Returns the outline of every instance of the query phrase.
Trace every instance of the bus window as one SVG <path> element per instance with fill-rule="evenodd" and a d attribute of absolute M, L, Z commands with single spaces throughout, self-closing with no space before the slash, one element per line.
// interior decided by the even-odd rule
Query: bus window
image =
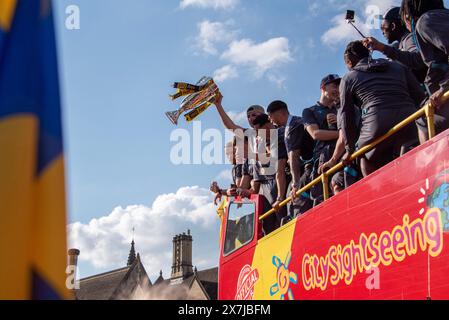
<path fill-rule="evenodd" d="M 237 250 L 253 240 L 254 233 L 255 203 L 231 203 L 229 207 L 229 212 L 225 239 L 224 250 L 224 255 L 227 255 Z"/>

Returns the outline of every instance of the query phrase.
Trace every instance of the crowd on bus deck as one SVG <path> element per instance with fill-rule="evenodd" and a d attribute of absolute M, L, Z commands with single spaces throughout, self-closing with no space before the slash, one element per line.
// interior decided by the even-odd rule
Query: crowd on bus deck
<path fill-rule="evenodd" d="M 229 189 L 223 191 L 214 181 L 210 190 L 217 194 L 216 201 L 223 195 L 248 197 L 252 194 L 263 194 L 276 213 L 265 229 L 272 230 L 323 201 L 322 183 L 297 196 L 297 191 L 324 172 L 341 161 L 345 169 L 336 173 L 330 180 L 331 195 L 339 192 L 420 144 L 428 139 L 427 119 L 423 117 L 405 127 L 355 161 L 350 161 L 355 151 L 368 145 L 429 102 L 435 107 L 435 130 L 439 133 L 449 128 L 449 102 L 443 103 L 443 94 L 449 90 L 449 10 L 444 7 L 443 0 L 403 0 L 401 7 L 395 7 L 384 13 L 381 28 L 388 45 L 372 37 L 348 43 L 343 58 L 349 71 L 341 78 L 333 73 L 323 78 L 320 85 L 321 96 L 316 104 L 303 110 L 302 116 L 293 115 L 285 102 L 279 100 L 271 102 L 266 109 L 258 105 L 247 108 L 247 118 L 250 129 L 242 128 L 234 123 L 223 108 L 221 94 L 214 103 L 225 127 L 235 133 L 233 141 L 227 145 L 226 152 L 233 166 L 233 183 Z M 267 173 L 266 163 L 261 162 L 262 154 L 276 161 L 276 169 Z M 287 208 L 280 208 L 279 204 L 290 195 L 294 198 Z M 379 51 L 385 55 L 386 59 L 374 59 L 371 55 L 372 51 Z M 269 132 L 277 132 L 277 137 L 271 141 Z M 248 155 L 252 149 L 257 155 L 254 159 Z M 254 131 L 254 137 L 245 134 Z"/>

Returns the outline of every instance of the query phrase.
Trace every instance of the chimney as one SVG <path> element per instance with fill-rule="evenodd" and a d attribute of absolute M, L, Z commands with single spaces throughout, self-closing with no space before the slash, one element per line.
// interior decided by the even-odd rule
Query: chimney
<path fill-rule="evenodd" d="M 193 240 L 190 234 L 190 230 L 188 230 L 187 234 L 183 233 L 184 234 L 176 235 L 173 239 L 173 259 L 171 276 L 171 280 L 183 280 L 192 274 L 193 274 L 192 255 L 192 244 Z"/>
<path fill-rule="evenodd" d="M 70 269 L 72 273 L 73 271 L 73 278 L 74 286 L 72 289 L 72 290 L 77 289 L 77 276 L 76 271 L 77 273 L 77 267 L 78 257 L 80 253 L 80 250 L 73 248 L 68 250 L 68 256 L 69 260 L 67 265 L 73 269 Z"/>
<path fill-rule="evenodd" d="M 77 267 L 78 257 L 80 253 L 80 250 L 73 248 L 68 250 L 69 262 L 69 266 L 73 266 Z"/>

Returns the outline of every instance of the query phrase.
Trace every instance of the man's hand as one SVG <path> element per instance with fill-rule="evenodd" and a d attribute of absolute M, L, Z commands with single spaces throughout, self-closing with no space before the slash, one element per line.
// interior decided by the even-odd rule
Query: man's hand
<path fill-rule="evenodd" d="M 346 166 L 350 164 L 351 162 L 351 158 L 352 154 L 348 152 L 347 152 L 343 155 L 342 159 L 343 165 Z"/>
<path fill-rule="evenodd" d="M 437 91 L 430 97 L 429 101 L 433 107 L 438 108 L 441 106 L 443 101 L 442 100 L 444 94 L 444 90 L 442 89 L 441 89 Z"/>
<path fill-rule="evenodd" d="M 385 48 L 385 45 L 377 40 L 376 38 L 372 37 L 368 37 L 362 40 L 364 46 L 369 49 L 377 51 L 384 52 Z"/>
<path fill-rule="evenodd" d="M 280 210 L 280 203 L 283 201 L 277 200 L 272 206 L 272 207 L 276 212 Z"/>
<path fill-rule="evenodd" d="M 214 103 L 216 106 L 220 106 L 222 105 L 222 101 L 223 97 L 221 93 L 219 92 L 217 92 L 215 98 Z"/>
<path fill-rule="evenodd" d="M 293 201 L 297 198 L 297 195 L 296 194 L 299 189 L 299 187 L 297 186 L 293 186 L 291 190 L 291 191 L 290 195 Z"/>
<path fill-rule="evenodd" d="M 328 123 L 332 124 L 336 124 L 337 122 L 337 115 L 333 114 L 334 113 L 329 113 L 327 116 Z"/>
<path fill-rule="evenodd" d="M 215 182 L 212 182 L 210 187 L 210 191 L 214 193 L 219 193 L 220 191 L 220 189 L 217 183 L 218 182 L 213 181 Z"/>
<path fill-rule="evenodd" d="M 325 172 L 329 169 L 333 167 L 337 162 L 336 160 L 332 159 L 330 159 L 330 160 L 321 165 L 318 169 L 318 173 L 321 174 Z"/>
<path fill-rule="evenodd" d="M 227 196 L 233 197 L 237 196 L 237 189 L 235 188 L 230 188 L 232 189 L 228 189 L 226 192 Z"/>
<path fill-rule="evenodd" d="M 248 198 L 250 197 L 252 193 L 249 190 L 245 189 L 241 189 L 239 194 L 241 194 L 239 195 L 243 198 Z"/>

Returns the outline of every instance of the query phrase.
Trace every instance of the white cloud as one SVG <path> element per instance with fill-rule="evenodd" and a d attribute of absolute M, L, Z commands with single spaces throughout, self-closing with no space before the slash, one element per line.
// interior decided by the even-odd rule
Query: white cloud
<path fill-rule="evenodd" d="M 207 54 L 211 55 L 215 55 L 218 53 L 216 45 L 221 43 L 226 44 L 234 40 L 238 32 L 230 29 L 233 24 L 232 19 L 224 23 L 220 22 L 212 22 L 208 20 L 204 20 L 198 24 L 199 34 L 196 39 L 196 47 L 201 51 Z"/>
<path fill-rule="evenodd" d="M 188 7 L 208 8 L 212 8 L 216 10 L 221 9 L 232 9 L 236 7 L 236 6 L 239 2 L 239 0 L 182 0 L 180 4 L 180 8 L 184 9 Z"/>
<path fill-rule="evenodd" d="M 281 75 L 269 74 L 268 77 L 268 79 L 272 82 L 276 84 L 279 89 L 285 89 L 285 82 L 287 79 L 286 77 Z"/>
<path fill-rule="evenodd" d="M 232 65 L 227 65 L 217 70 L 216 70 L 213 77 L 216 82 L 223 82 L 226 80 L 236 78 L 238 77 L 238 73 L 236 67 Z"/>
<path fill-rule="evenodd" d="M 232 111 L 227 112 L 227 113 L 232 120 L 237 124 L 243 127 L 248 126 L 247 119 L 247 115 L 246 111 L 238 112 Z"/>
<path fill-rule="evenodd" d="M 332 20 L 334 26 L 328 30 L 322 35 L 321 40 L 323 43 L 329 46 L 333 46 L 344 42 L 358 39 L 361 37 L 353 27 L 344 20 L 345 16 L 344 14 L 335 16 Z M 357 25 L 357 26 L 361 32 L 365 35 L 369 34 L 369 30 L 365 24 Z"/>
<path fill-rule="evenodd" d="M 129 206 L 125 208 L 117 207 L 109 214 L 85 224 L 77 222 L 69 225 L 69 242 L 71 246 L 81 249 L 80 262 L 88 263 L 98 270 L 109 270 L 124 266 L 129 252 L 132 228 L 135 227 L 135 233 L 136 251 L 140 252 L 143 263 L 150 277 L 158 275 L 160 269 L 164 269 L 165 277 L 169 276 L 170 269 L 172 262 L 172 236 L 191 229 L 194 240 L 193 262 L 199 269 L 218 265 L 218 235 L 219 221 L 216 215 L 216 210 L 212 203 L 214 195 L 208 190 L 197 187 L 182 187 L 176 193 L 160 195 L 153 203 L 151 207 L 140 205 Z M 80 273 L 85 276 L 81 268 Z"/>
<path fill-rule="evenodd" d="M 365 0 L 367 6 L 369 5 L 373 5 L 378 6 L 381 12 L 381 14 L 385 13 L 385 11 L 394 6 L 400 6 L 401 4 L 401 0 L 369 0 L 367 1 Z"/>
<path fill-rule="evenodd" d="M 245 69 L 251 73 L 257 80 L 268 72 L 276 69 L 286 63 L 293 61 L 292 54 L 288 39 L 284 37 L 273 38 L 261 43 L 257 43 L 250 39 L 236 39 L 240 31 L 233 28 L 235 22 L 231 20 L 223 22 L 204 20 L 198 24 L 198 35 L 196 36 L 194 46 L 197 51 L 205 54 L 214 56 L 221 52 L 220 58 L 228 63 L 215 71 L 213 77 L 218 82 L 223 82 L 230 79 L 234 79 L 239 76 L 240 70 Z M 267 77 L 279 86 L 283 86 L 286 77 L 272 76 Z"/>
<path fill-rule="evenodd" d="M 221 58 L 228 61 L 232 64 L 238 66 L 245 66 L 251 69 L 256 78 L 260 78 L 268 71 L 289 62 L 293 61 L 289 45 L 289 40 L 283 36 L 278 38 L 273 38 L 261 43 L 256 43 L 249 39 L 245 39 L 232 41 L 227 51 L 222 54 Z"/>
<path fill-rule="evenodd" d="M 220 186 L 220 183 L 228 183 L 232 181 L 232 171 L 231 169 L 228 169 L 221 171 L 215 178 L 219 183 Z M 222 188 L 226 188 L 227 185 L 222 185 L 221 184 Z"/>
<path fill-rule="evenodd" d="M 311 3 L 310 2 L 308 9 L 310 13 L 314 16 L 315 16 L 319 13 L 320 5 L 318 2 L 319 1 L 315 1 Z"/>

